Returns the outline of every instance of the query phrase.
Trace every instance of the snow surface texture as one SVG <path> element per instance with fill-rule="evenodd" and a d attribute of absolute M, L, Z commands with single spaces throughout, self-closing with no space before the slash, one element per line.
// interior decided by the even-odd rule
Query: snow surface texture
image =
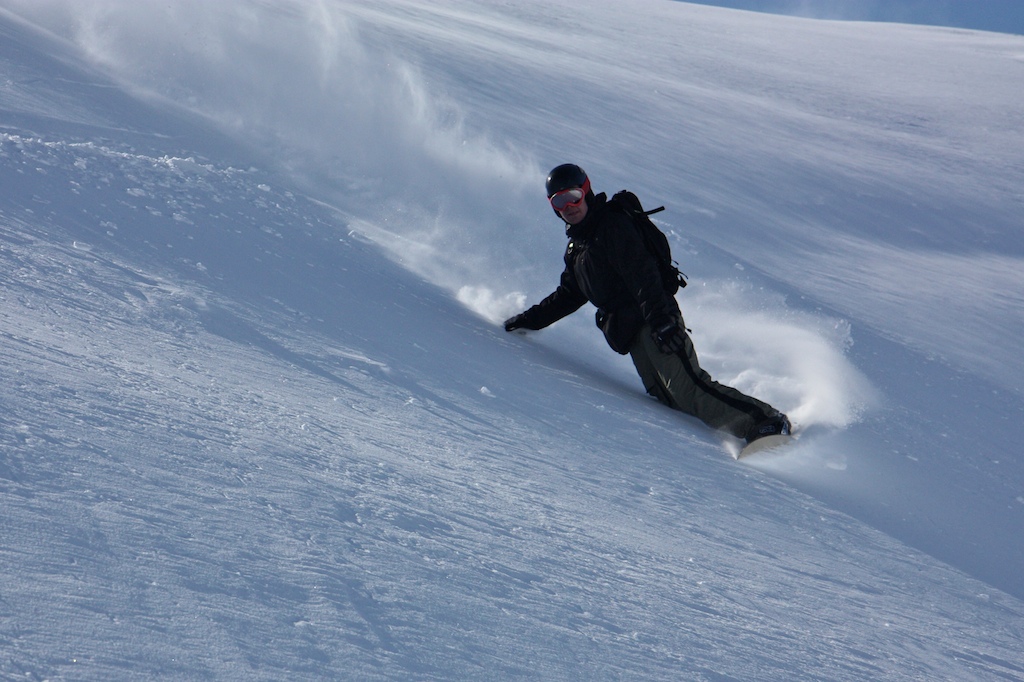
<path fill-rule="evenodd" d="M 0 547 L 0 676 L 19 680 L 228 679 L 1024 680 L 1024 468 L 1018 434 L 1023 415 L 1024 261 L 1024 87 L 1024 38 L 994 34 L 771 17 L 673 2 L 597 0 L 583 13 L 521 1 L 167 2 L 0 0 L 0 486 L 4 537 Z M 653 206 L 692 284 L 678 295 L 704 363 L 715 377 L 766 398 L 793 416 L 804 435 L 787 455 L 736 463 L 721 435 L 644 397 L 629 361 L 607 350 L 586 311 L 533 336 L 506 335 L 494 323 L 550 292 L 557 280 L 564 237 L 540 190 L 545 170 L 568 159 L 586 167 L 600 191 L 629 187 Z"/>

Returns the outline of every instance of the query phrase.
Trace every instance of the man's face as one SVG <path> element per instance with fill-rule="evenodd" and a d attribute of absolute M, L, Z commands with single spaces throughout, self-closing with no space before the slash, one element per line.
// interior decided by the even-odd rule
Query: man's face
<path fill-rule="evenodd" d="M 585 197 L 579 204 L 569 206 L 558 212 L 565 222 L 571 225 L 578 224 L 584 220 L 587 214 L 588 209 Z"/>
<path fill-rule="evenodd" d="M 586 194 L 586 189 L 577 187 L 563 190 L 556 193 L 549 198 L 551 204 L 566 223 L 574 225 L 585 219 L 587 213 Z"/>

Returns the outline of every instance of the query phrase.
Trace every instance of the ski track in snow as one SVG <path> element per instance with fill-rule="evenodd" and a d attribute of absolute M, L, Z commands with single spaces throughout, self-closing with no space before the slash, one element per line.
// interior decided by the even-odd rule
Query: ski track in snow
<path fill-rule="evenodd" d="M 0 675 L 7 679 L 379 679 L 1024 680 L 1024 603 L 963 571 L 972 550 L 963 539 L 984 523 L 993 537 L 976 536 L 984 549 L 1019 541 L 1021 502 L 990 481 L 1001 468 L 954 448 L 937 452 L 932 474 L 945 489 L 960 467 L 974 472 L 962 482 L 987 516 L 968 518 L 962 530 L 936 515 L 935 552 L 909 546 L 904 537 L 930 543 L 929 518 L 900 519 L 886 507 L 930 481 L 917 462 L 885 452 L 901 432 L 929 433 L 921 405 L 888 406 L 881 419 L 835 431 L 859 418 L 844 408 L 808 431 L 789 457 L 742 466 L 729 459 L 718 436 L 641 396 L 630 368 L 603 354 L 572 355 L 578 327 L 567 326 L 533 337 L 508 336 L 456 302 L 454 295 L 387 258 L 353 226 L 367 224 L 270 164 L 262 166 L 210 128 L 192 122 L 164 133 L 167 113 L 115 106 L 116 87 L 83 70 L 73 93 L 47 56 L 62 49 L 0 12 L 0 35 L 10 39 L 0 56 L 0 375 L 0 499 L 3 505 L 0 601 Z M 871 385 L 848 366 L 850 323 L 832 312 L 739 310 L 745 322 L 729 324 L 718 311 L 740 299 L 727 284 L 688 298 L 688 316 L 716 374 L 787 396 L 870 402 Z M 745 325 L 804 338 L 801 386 L 781 386 L 771 349 L 743 370 L 744 345 L 729 336 Z M 938 386 L 957 378 L 915 359 L 904 367 Z M 393 2 L 380 11 L 384 27 L 413 6 Z M 863 472 L 866 462 L 895 477 L 878 482 Z M 449 3 L 452 16 L 472 23 L 466 3 Z M 880 338 L 857 358 L 893 348 Z M 1002 419 L 1011 420 L 1020 401 L 1008 399 Z M 935 501 L 914 508 L 924 517 L 937 511 Z M 553 49 L 538 34 L 537 55 Z"/>

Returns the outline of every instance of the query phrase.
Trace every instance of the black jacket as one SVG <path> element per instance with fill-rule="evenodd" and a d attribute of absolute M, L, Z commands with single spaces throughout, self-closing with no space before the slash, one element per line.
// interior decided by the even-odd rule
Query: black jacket
<path fill-rule="evenodd" d="M 645 246 L 631 216 L 608 203 L 605 193 L 588 197 L 588 214 L 578 225 L 567 225 L 566 232 L 569 239 L 564 257 L 565 265 L 558 289 L 524 313 L 528 328 L 540 329 L 578 310 L 587 300 L 598 308 L 597 322 L 611 348 L 621 354 L 626 354 L 640 329 L 646 323 L 657 329 L 674 320 L 682 320 L 675 298 L 664 290 L 656 262 Z"/>

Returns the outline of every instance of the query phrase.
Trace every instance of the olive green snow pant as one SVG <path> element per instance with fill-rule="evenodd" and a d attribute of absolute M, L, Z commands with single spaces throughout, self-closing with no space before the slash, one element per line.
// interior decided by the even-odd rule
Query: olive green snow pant
<path fill-rule="evenodd" d="M 779 413 L 774 408 L 735 389 L 716 382 L 700 367 L 691 339 L 685 334 L 684 348 L 677 353 L 669 354 L 661 352 L 652 337 L 650 326 L 645 325 L 628 351 L 648 393 L 667 405 L 698 418 L 713 428 L 722 430 L 744 439 L 753 427 Z"/>

